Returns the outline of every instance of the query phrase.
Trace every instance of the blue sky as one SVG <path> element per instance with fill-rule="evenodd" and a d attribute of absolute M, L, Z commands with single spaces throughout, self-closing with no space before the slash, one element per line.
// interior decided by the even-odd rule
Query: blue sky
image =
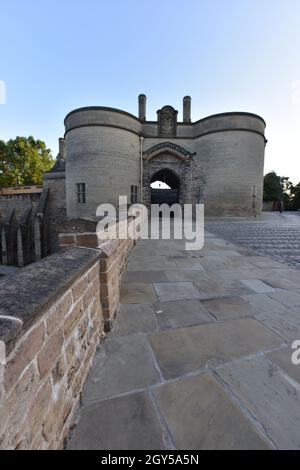
<path fill-rule="evenodd" d="M 66 113 L 75 108 L 88 105 L 101 105 L 121 108 L 136 115 L 138 93 L 145 93 L 148 97 L 148 119 L 156 119 L 156 110 L 167 103 L 179 109 L 181 119 L 182 97 L 187 94 L 192 96 L 192 119 L 196 120 L 214 113 L 230 111 L 249 111 L 262 115 L 267 122 L 267 145 L 265 171 L 275 170 L 296 182 L 300 180 L 300 0 L 294 0 L 98 0 L 0 0 L 0 79 L 6 83 L 6 105 L 0 105 L 0 139 L 7 140 L 18 135 L 31 135 L 43 139 L 56 155 L 58 137 L 64 133 L 63 122 Z"/>

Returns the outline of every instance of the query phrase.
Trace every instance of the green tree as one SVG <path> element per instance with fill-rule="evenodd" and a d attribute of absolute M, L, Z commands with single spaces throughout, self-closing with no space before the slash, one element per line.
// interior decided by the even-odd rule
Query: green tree
<path fill-rule="evenodd" d="M 299 210 L 300 208 L 300 183 L 297 183 L 299 184 L 293 186 L 291 189 L 291 210 Z"/>
<path fill-rule="evenodd" d="M 281 188 L 280 177 L 274 171 L 265 175 L 264 180 L 264 188 L 263 197 L 264 201 L 268 202 L 271 201 L 279 201 L 281 197 Z"/>
<path fill-rule="evenodd" d="M 8 186 L 34 184 L 41 184 L 42 182 L 43 173 L 47 171 L 53 166 L 54 162 L 51 154 L 51 150 L 47 148 L 45 142 L 38 140 L 36 140 L 32 136 L 28 137 L 17 137 L 8 141 L 7 143 L 0 141 L 0 186 Z"/>

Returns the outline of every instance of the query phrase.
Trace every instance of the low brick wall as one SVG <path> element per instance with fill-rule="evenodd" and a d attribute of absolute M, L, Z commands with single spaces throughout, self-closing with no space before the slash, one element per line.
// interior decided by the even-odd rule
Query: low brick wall
<path fill-rule="evenodd" d="M 0 449 L 61 449 L 69 432 L 85 381 L 91 366 L 94 354 L 104 334 L 104 321 L 100 295 L 101 290 L 100 273 L 102 260 L 100 251 L 86 248 L 72 248 L 62 253 L 55 254 L 35 264 L 23 269 L 18 274 L 0 281 Z"/>
<path fill-rule="evenodd" d="M 95 352 L 105 333 L 110 330 L 118 309 L 120 297 L 120 284 L 134 240 L 103 240 L 93 233 L 73 233 L 61 234 L 60 241 L 62 251 L 20 270 L 17 274 L 0 281 L 0 449 L 62 449 L 68 435 Z"/>
<path fill-rule="evenodd" d="M 120 286 L 123 274 L 126 268 L 129 255 L 135 243 L 134 239 L 119 239 L 103 241 L 102 233 L 87 232 L 73 233 L 63 233 L 59 235 L 59 246 L 64 249 L 73 246 L 88 247 L 98 249 L 100 253 L 101 283 L 101 301 L 103 309 L 104 323 L 106 332 L 110 331 L 116 315 L 120 296 Z M 130 218 L 117 223 L 117 228 L 122 229 L 122 224 L 127 224 L 134 235 L 133 238 L 141 227 L 136 224 L 134 218 Z"/>

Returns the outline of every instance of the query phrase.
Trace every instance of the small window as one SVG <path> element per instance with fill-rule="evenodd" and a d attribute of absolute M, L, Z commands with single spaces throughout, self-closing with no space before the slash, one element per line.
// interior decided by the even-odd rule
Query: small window
<path fill-rule="evenodd" d="M 137 186 L 131 186 L 131 204 L 136 204 L 138 201 L 138 191 L 139 187 Z"/>
<path fill-rule="evenodd" d="M 84 183 L 79 183 L 75 186 L 77 186 L 77 202 L 80 204 L 85 204 L 86 202 L 86 184 Z"/>

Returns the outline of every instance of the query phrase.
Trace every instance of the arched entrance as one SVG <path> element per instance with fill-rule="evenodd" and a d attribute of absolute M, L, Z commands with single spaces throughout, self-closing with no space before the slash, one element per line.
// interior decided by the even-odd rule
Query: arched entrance
<path fill-rule="evenodd" d="M 172 205 L 179 202 L 180 186 L 180 181 L 178 176 L 171 169 L 166 168 L 158 171 L 152 176 L 151 181 L 151 204 L 165 204 Z"/>

